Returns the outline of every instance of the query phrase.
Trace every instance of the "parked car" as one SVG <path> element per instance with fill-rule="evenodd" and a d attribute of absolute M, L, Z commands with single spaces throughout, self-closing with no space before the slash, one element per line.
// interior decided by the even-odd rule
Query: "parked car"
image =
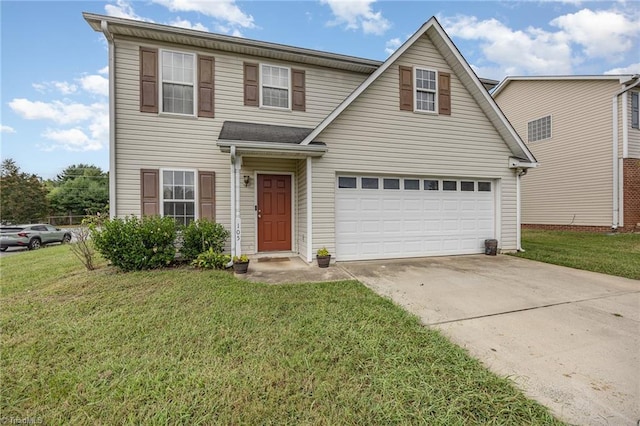
<path fill-rule="evenodd" d="M 67 243 L 71 241 L 72 236 L 70 232 L 47 224 L 30 224 L 26 225 L 13 225 L 0 227 L 0 251 L 5 251 L 10 247 L 26 247 L 30 250 L 39 249 L 41 246 L 52 243 Z"/>

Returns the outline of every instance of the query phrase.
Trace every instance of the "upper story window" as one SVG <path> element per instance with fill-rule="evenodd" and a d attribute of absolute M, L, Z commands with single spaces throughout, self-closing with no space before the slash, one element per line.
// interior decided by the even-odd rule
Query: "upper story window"
<path fill-rule="evenodd" d="M 533 121 L 528 122 L 528 142 L 533 142 L 537 141 L 551 138 L 551 116 L 549 115 Z"/>
<path fill-rule="evenodd" d="M 436 112 L 436 103 L 437 83 L 436 71 L 430 70 L 429 69 L 415 68 L 415 107 L 416 111 Z"/>
<path fill-rule="evenodd" d="M 190 115 L 194 115 L 194 96 L 195 92 L 194 88 L 195 76 L 195 55 L 185 53 L 169 51 L 162 51 L 161 59 L 162 103 L 162 112 Z"/>
<path fill-rule="evenodd" d="M 287 68 L 263 64 L 261 67 L 261 94 L 262 92 L 261 102 L 262 106 L 290 109 L 290 70 Z"/>
<path fill-rule="evenodd" d="M 243 79 L 244 87 L 244 106 L 275 108 L 294 111 L 306 111 L 306 74 L 304 70 L 272 65 L 243 62 L 244 75 Z"/>

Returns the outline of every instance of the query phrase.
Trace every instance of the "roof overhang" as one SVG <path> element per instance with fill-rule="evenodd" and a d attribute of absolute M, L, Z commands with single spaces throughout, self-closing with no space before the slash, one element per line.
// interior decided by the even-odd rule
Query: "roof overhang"
<path fill-rule="evenodd" d="M 509 159 L 509 168 L 512 169 L 524 169 L 535 168 L 539 165 L 538 164 L 537 162 L 532 162 L 528 160 L 523 159 L 519 158 L 511 157 Z"/>
<path fill-rule="evenodd" d="M 492 96 L 495 97 L 509 84 L 514 81 L 616 81 L 621 84 L 623 84 L 634 78 L 634 74 L 623 74 L 617 75 L 611 74 L 613 75 L 558 75 L 536 76 L 508 76 L 500 82 L 492 93 Z"/>
<path fill-rule="evenodd" d="M 316 143 L 308 145 L 301 145 L 297 144 L 273 142 L 253 141 L 225 140 L 219 138 L 217 145 L 223 153 L 229 153 L 232 145 L 236 147 L 236 152 L 238 155 L 249 156 L 289 158 L 322 157 L 328 150 L 327 146 L 322 143 Z"/>
<path fill-rule="evenodd" d="M 293 62 L 327 67 L 368 74 L 373 72 L 383 63 L 380 61 L 308 49 L 230 36 L 134 20 L 84 12 L 83 17 L 96 32 L 103 32 L 102 23 L 105 22 L 111 34 L 115 37 L 127 37 L 145 39 L 159 42 L 192 46 L 204 49 L 208 49 Z"/>

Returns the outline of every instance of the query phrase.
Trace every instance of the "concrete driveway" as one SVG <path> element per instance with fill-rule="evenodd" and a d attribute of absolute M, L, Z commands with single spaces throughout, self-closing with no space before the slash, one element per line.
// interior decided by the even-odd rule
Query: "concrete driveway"
<path fill-rule="evenodd" d="M 560 418 L 574 424 L 636 425 L 640 418 L 640 281 L 593 273 L 506 256 L 489 256 L 480 255 L 431 258 L 397 261 L 347 262 L 339 265 L 381 295 L 387 296 L 421 318 L 423 322 L 438 329 L 499 375 L 509 376 L 530 396 L 548 407 Z"/>

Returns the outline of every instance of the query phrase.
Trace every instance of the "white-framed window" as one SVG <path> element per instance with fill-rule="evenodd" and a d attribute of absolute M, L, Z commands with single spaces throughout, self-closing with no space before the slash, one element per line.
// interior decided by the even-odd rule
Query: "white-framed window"
<path fill-rule="evenodd" d="M 357 187 L 357 178 L 352 176 L 339 176 L 338 179 L 338 188 L 341 189 L 356 189 Z"/>
<path fill-rule="evenodd" d="M 196 92 L 194 85 L 196 80 L 195 54 L 165 50 L 161 50 L 161 84 L 160 86 L 161 112 L 185 115 L 195 115 L 194 107 L 196 104 L 195 96 Z"/>
<path fill-rule="evenodd" d="M 550 115 L 528 122 L 528 142 L 533 142 L 537 141 L 551 138 L 551 117 Z"/>
<path fill-rule="evenodd" d="M 261 72 L 260 85 L 261 83 L 261 94 L 260 101 L 262 106 L 286 109 L 290 109 L 291 99 L 291 90 L 290 86 L 291 82 L 291 72 L 289 68 L 265 64 L 261 64 L 260 68 Z"/>
<path fill-rule="evenodd" d="M 415 111 L 428 112 L 436 113 L 437 109 L 437 72 L 433 70 L 415 67 L 414 71 Z"/>
<path fill-rule="evenodd" d="M 196 208 L 196 172 L 193 170 L 175 170 L 163 169 L 160 174 L 161 178 L 162 197 L 161 202 L 162 209 L 161 214 L 165 216 L 173 217 L 178 224 L 187 225 L 197 219 Z"/>

